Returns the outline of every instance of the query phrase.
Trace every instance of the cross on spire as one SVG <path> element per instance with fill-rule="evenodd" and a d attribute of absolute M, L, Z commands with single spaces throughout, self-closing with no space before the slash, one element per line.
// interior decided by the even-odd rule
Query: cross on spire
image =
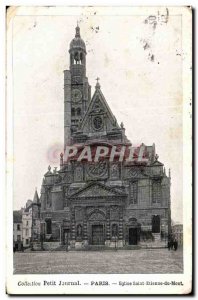
<path fill-rule="evenodd" d="M 100 89 L 100 83 L 99 82 L 100 78 L 98 76 L 96 79 L 97 83 L 96 81 L 96 87 L 95 85 L 96 89 L 98 89 L 96 88 Z"/>
<path fill-rule="evenodd" d="M 78 20 L 77 19 L 77 24 L 75 37 L 80 37 L 80 29 Z"/>

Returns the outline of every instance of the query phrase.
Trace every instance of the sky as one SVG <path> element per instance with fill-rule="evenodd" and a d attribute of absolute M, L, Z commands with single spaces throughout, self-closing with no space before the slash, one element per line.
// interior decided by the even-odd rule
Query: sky
<path fill-rule="evenodd" d="M 156 151 L 159 156 L 159 161 L 163 162 L 167 172 L 171 168 L 171 191 L 172 219 L 176 222 L 182 222 L 182 185 L 183 163 L 182 152 L 183 147 L 182 138 L 182 109 L 183 105 L 182 82 L 182 24 L 181 15 L 169 13 L 166 23 L 167 12 L 164 8 L 153 10 L 153 15 L 157 24 L 153 24 L 153 19 L 148 19 L 149 14 L 145 11 L 137 14 L 132 9 L 116 10 L 101 8 L 80 8 L 53 10 L 53 14 L 48 8 L 18 11 L 13 20 L 12 59 L 13 71 L 12 86 L 13 90 L 14 146 L 14 209 L 19 209 L 24 206 L 28 199 L 32 199 L 36 188 L 40 192 L 43 176 L 47 171 L 48 165 L 59 166 L 59 154 L 63 146 L 63 113 L 64 107 L 63 70 L 69 69 L 69 44 L 75 34 L 75 28 L 78 20 L 81 31 L 81 36 L 86 43 L 87 55 L 87 76 L 92 87 L 92 96 L 95 90 L 96 78 L 100 78 L 101 89 L 114 115 L 119 123 L 123 122 L 126 129 L 126 134 L 133 144 L 143 143 L 150 146 L 155 142 Z"/>

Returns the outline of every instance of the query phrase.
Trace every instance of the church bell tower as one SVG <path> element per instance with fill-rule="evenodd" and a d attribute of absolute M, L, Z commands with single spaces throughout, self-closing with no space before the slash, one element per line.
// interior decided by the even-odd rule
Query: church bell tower
<path fill-rule="evenodd" d="M 88 82 L 88 78 L 86 76 L 86 47 L 84 42 L 80 35 L 80 28 L 77 24 L 75 36 L 72 40 L 70 44 L 69 52 L 70 58 L 70 69 L 64 71 L 64 149 L 67 145 L 72 144 L 72 135 L 78 130 L 78 126 L 86 111 L 91 98 L 91 87 Z"/>

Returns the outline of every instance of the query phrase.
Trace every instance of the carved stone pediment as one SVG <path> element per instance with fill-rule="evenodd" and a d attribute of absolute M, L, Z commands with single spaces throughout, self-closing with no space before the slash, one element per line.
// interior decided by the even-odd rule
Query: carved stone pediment
<path fill-rule="evenodd" d="M 89 185 L 86 187 L 75 193 L 70 196 L 72 198 L 91 198 L 110 197 L 114 197 L 126 196 L 124 193 L 116 189 L 108 187 L 99 183 L 96 183 Z"/>
<path fill-rule="evenodd" d="M 94 212 L 88 216 L 89 221 L 105 221 L 106 219 L 105 214 L 101 211 L 96 209 L 95 211 L 94 209 Z"/>

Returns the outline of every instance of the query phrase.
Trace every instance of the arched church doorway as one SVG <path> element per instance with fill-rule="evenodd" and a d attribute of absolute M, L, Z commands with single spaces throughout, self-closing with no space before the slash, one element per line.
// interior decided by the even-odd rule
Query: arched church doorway
<path fill-rule="evenodd" d="M 129 228 L 129 245 L 137 245 L 138 241 L 138 229 L 136 228 Z"/>
<path fill-rule="evenodd" d="M 155 233 L 160 233 L 160 216 L 158 215 L 154 215 L 152 218 L 152 232 Z"/>
<path fill-rule="evenodd" d="M 104 225 L 100 224 L 96 225 L 92 225 L 92 244 L 95 245 L 104 245 Z"/>
<path fill-rule="evenodd" d="M 128 244 L 131 245 L 137 245 L 140 240 L 140 237 L 141 225 L 142 224 L 138 223 L 136 218 L 130 218 L 127 225 L 128 231 L 127 233 L 128 237 Z"/>
<path fill-rule="evenodd" d="M 105 243 L 105 226 L 106 220 L 105 215 L 102 211 L 96 210 L 95 210 L 89 215 L 88 219 L 89 225 L 89 238 L 90 244 L 95 245 L 104 245 Z"/>

